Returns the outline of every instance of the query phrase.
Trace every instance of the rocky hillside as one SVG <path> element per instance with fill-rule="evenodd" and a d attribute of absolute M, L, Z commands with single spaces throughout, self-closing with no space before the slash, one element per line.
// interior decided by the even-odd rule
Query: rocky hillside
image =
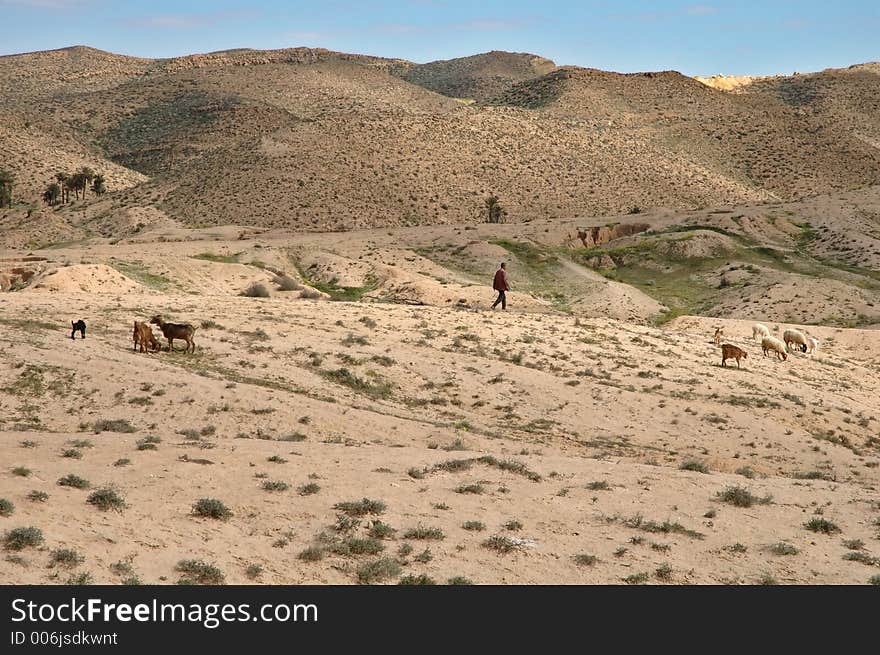
<path fill-rule="evenodd" d="M 409 82 L 450 97 L 475 100 L 480 102 L 488 100 L 499 95 L 515 84 L 550 73 L 556 66 L 552 60 L 530 54 L 494 51 L 488 53 L 412 66 L 402 71 L 402 77 Z"/>
<path fill-rule="evenodd" d="M 155 211 L 191 226 L 231 224 L 322 231 L 381 226 L 470 223 L 481 220 L 485 196 L 499 195 L 511 221 L 618 213 L 650 207 L 688 208 L 787 199 L 880 183 L 880 151 L 876 146 L 876 74 L 870 67 L 837 74 L 807 106 L 754 83 L 748 93 L 724 93 L 673 72 L 627 75 L 553 65 L 531 55 L 496 53 L 426 65 L 304 48 L 269 51 L 237 50 L 156 61 L 128 58 L 80 47 L 58 51 L 0 58 L 0 83 L 10 91 L 0 101 L 0 158 L 16 176 L 16 207 L 0 216 L 8 220 L 29 214 L 69 223 L 70 214 L 116 216 Z M 109 192 L 95 209 L 93 197 L 49 211 L 38 200 L 55 172 L 84 166 L 104 173 Z M 470 105 L 443 94 L 481 100 Z"/>

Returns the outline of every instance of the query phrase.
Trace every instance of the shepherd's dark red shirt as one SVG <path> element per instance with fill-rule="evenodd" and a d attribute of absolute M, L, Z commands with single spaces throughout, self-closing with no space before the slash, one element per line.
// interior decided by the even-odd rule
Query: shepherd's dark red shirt
<path fill-rule="evenodd" d="M 507 280 L 506 271 L 503 269 L 498 269 L 495 274 L 493 285 L 494 290 L 499 291 L 509 291 L 509 286 Z"/>

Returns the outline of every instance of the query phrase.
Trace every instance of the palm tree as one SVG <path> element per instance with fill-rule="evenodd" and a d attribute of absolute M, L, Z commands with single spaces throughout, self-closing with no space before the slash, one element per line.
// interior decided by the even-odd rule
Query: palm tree
<path fill-rule="evenodd" d="M 69 184 L 70 176 L 66 173 L 62 172 L 58 172 L 55 176 L 56 181 L 57 181 L 61 188 L 61 199 L 62 203 L 69 202 L 69 192 L 70 188 Z"/>
<path fill-rule="evenodd" d="M 15 177 L 11 172 L 0 169 L 0 208 L 7 206 L 11 208 L 12 204 L 12 193 Z"/>
<path fill-rule="evenodd" d="M 73 189 L 75 194 L 75 199 L 79 199 L 79 192 L 83 191 L 83 199 L 85 195 L 86 180 L 82 172 L 77 172 L 71 176 L 68 182 L 69 187 Z"/>
<path fill-rule="evenodd" d="M 104 176 L 100 174 L 96 174 L 94 177 L 94 180 L 92 184 L 92 190 L 95 195 L 103 195 L 107 190 L 105 184 L 105 180 Z"/>
<path fill-rule="evenodd" d="M 62 194 L 62 187 L 57 183 L 54 182 L 49 184 L 43 194 L 43 200 L 52 207 L 57 204 Z"/>
<path fill-rule="evenodd" d="M 487 223 L 502 223 L 505 215 L 507 214 L 506 210 L 502 207 L 497 196 L 491 196 L 486 198 L 484 202 L 487 213 Z"/>
<path fill-rule="evenodd" d="M 81 184 L 81 188 L 83 195 L 83 199 L 85 199 L 86 191 L 88 185 L 93 181 L 97 174 L 89 167 L 85 166 L 80 169 L 78 175 L 82 176 L 80 177 Z"/>

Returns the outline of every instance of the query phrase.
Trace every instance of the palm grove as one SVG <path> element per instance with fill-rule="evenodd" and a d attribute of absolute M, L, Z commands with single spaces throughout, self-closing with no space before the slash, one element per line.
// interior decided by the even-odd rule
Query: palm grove
<path fill-rule="evenodd" d="M 82 167 L 79 171 L 72 173 L 60 172 L 55 175 L 54 181 L 48 184 L 42 195 L 42 199 L 51 206 L 70 202 L 70 194 L 72 190 L 76 199 L 85 198 L 88 190 L 97 196 L 106 193 L 105 177 L 88 167 Z M 11 172 L 0 169 L 0 208 L 12 206 L 15 177 Z"/>
<path fill-rule="evenodd" d="M 84 200 L 88 188 L 96 195 L 101 195 L 106 192 L 105 181 L 103 175 L 97 173 L 87 166 L 72 174 L 62 172 L 56 173 L 55 180 L 47 186 L 42 196 L 44 201 L 51 206 L 61 203 L 70 203 L 70 192 L 74 191 L 75 199 L 79 199 L 81 193 Z"/>

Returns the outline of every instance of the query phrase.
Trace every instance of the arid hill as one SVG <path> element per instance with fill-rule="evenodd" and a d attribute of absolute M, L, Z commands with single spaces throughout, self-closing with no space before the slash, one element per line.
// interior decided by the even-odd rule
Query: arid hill
<path fill-rule="evenodd" d="M 483 102 L 499 95 L 515 84 L 550 73 L 556 67 L 553 61 L 531 54 L 494 51 L 488 53 L 412 66 L 402 71 L 401 76 L 407 81 L 446 96 Z"/>
<path fill-rule="evenodd" d="M 499 53 L 421 65 L 403 61 L 301 48 L 270 51 L 238 50 L 151 61 L 78 48 L 0 58 L 0 85 L 9 90 L 0 101 L 0 160 L 17 176 L 15 220 L 68 221 L 70 214 L 108 216 L 157 211 L 191 226 L 233 224 L 321 231 L 381 226 L 468 223 L 480 220 L 485 196 L 499 195 L 511 221 L 618 213 L 651 207 L 691 208 L 785 200 L 880 183 L 880 152 L 877 141 L 876 74 L 870 66 L 809 77 L 820 92 L 796 91 L 808 82 L 777 80 L 753 84 L 736 93 L 720 92 L 674 72 L 627 75 L 567 67 L 558 69 L 535 56 Z M 83 166 L 103 172 L 110 193 L 97 203 L 94 197 L 47 212 L 38 199 L 55 172 Z M 467 104 L 429 89 L 481 99 L 497 91 L 492 101 Z"/>

